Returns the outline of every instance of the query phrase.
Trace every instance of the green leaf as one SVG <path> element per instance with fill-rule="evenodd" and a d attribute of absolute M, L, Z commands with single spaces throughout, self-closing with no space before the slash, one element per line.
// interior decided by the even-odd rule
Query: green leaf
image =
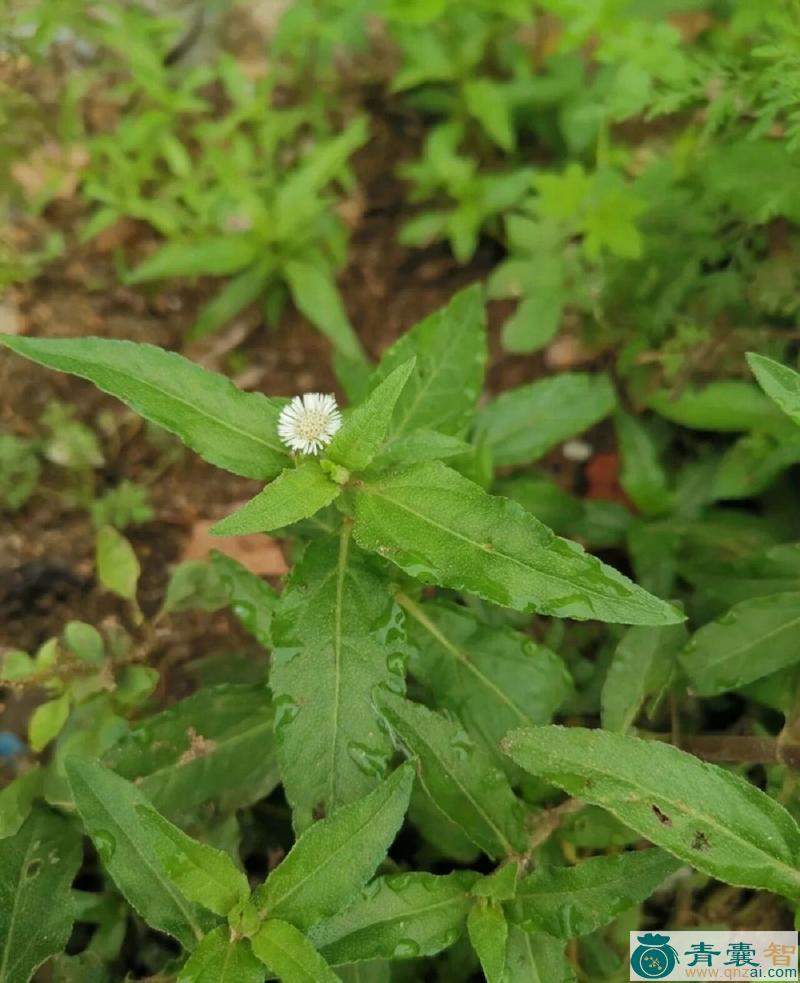
<path fill-rule="evenodd" d="M 800 423 L 800 373 L 764 356 L 754 353 L 747 353 L 747 359 L 748 363 L 762 389 L 777 405 L 785 413 L 790 416 L 795 423 Z"/>
<path fill-rule="evenodd" d="M 503 151 L 510 152 L 514 149 L 515 138 L 508 86 L 487 78 L 472 78 L 463 84 L 463 95 L 467 110 L 481 125 L 487 134 Z"/>
<path fill-rule="evenodd" d="M 320 192 L 332 181 L 340 177 L 349 156 L 368 139 L 369 132 L 367 120 L 362 116 L 352 120 L 342 132 L 332 139 L 315 143 L 312 153 L 298 165 L 287 170 L 284 182 L 277 191 L 273 219 L 276 238 L 290 241 L 308 236 L 307 226 L 316 216 L 320 208 Z"/>
<path fill-rule="evenodd" d="M 593 375 L 578 373 L 564 373 L 504 393 L 478 411 L 476 425 L 476 436 L 487 443 L 498 466 L 517 465 L 535 461 L 556 445 L 586 430 L 613 412 L 616 402 L 614 391 L 605 375 Z"/>
<path fill-rule="evenodd" d="M 448 711 L 458 718 L 471 737 L 505 767 L 507 762 L 499 749 L 499 742 L 506 733 L 515 727 L 549 723 L 554 713 L 572 691 L 571 679 L 562 661 L 546 647 L 538 645 L 527 636 L 506 627 L 484 624 L 470 609 L 445 602 L 415 603 L 401 594 L 399 599 L 407 614 L 407 630 L 412 649 L 410 668 L 414 677 L 434 696 L 436 706 Z"/>
<path fill-rule="evenodd" d="M 502 906 L 495 901 L 489 900 L 474 904 L 468 916 L 467 924 L 470 941 L 479 958 L 487 983 L 502 983 L 505 974 L 508 927 Z"/>
<path fill-rule="evenodd" d="M 33 711 L 28 724 L 28 740 L 32 751 L 39 753 L 58 736 L 68 719 L 70 706 L 70 694 L 66 692 L 54 699 L 41 704 Z"/>
<path fill-rule="evenodd" d="M 447 305 L 432 314 L 401 337 L 384 355 L 375 372 L 375 381 L 381 381 L 412 357 L 416 357 L 415 367 L 396 405 L 392 429 L 393 436 L 405 434 L 417 429 L 435 430 L 447 435 L 461 435 L 470 422 L 482 390 L 487 356 L 487 346 L 483 295 L 480 286 L 473 286 L 457 293 Z"/>
<path fill-rule="evenodd" d="M 375 559 L 363 553 L 351 542 L 349 525 L 344 526 L 339 540 L 330 538 L 311 543 L 290 577 L 272 623 L 274 650 L 270 681 L 277 713 L 276 732 L 281 772 L 296 831 L 305 830 L 314 819 L 362 797 L 379 783 L 391 756 L 393 747 L 372 701 L 372 692 L 379 684 L 403 691 L 404 683 L 404 637 L 401 612 L 392 599 L 386 574 Z"/>
<path fill-rule="evenodd" d="M 338 978 L 309 941 L 298 929 L 288 922 L 275 918 L 271 918 L 265 922 L 251 939 L 252 950 L 264 964 L 285 983 L 339 983 Z"/>
<path fill-rule="evenodd" d="M 408 816 L 409 822 L 414 826 L 425 841 L 432 846 L 438 856 L 467 866 L 477 861 L 480 851 L 459 825 L 450 820 L 433 801 L 428 793 L 419 783 L 415 783 L 412 793 Z"/>
<path fill-rule="evenodd" d="M 98 531 L 96 541 L 96 563 L 98 576 L 103 587 L 118 596 L 129 601 L 135 600 L 138 581 L 141 572 L 138 559 L 129 541 L 112 526 L 104 526 Z"/>
<path fill-rule="evenodd" d="M 800 431 L 787 422 L 786 426 L 792 430 L 789 434 L 754 432 L 743 435 L 724 451 L 719 460 L 708 495 L 709 500 L 743 499 L 757 496 L 770 487 L 783 472 L 800 461 Z"/>
<path fill-rule="evenodd" d="M 506 351 L 525 354 L 537 351 L 547 345 L 555 335 L 560 325 L 565 301 L 563 286 L 560 282 L 549 285 L 542 284 L 530 295 L 525 296 L 503 325 L 502 334 L 503 347 Z"/>
<path fill-rule="evenodd" d="M 341 910 L 361 889 L 384 857 L 402 823 L 408 804 L 414 772 L 408 765 L 395 771 L 372 792 L 361 800 L 341 808 L 330 817 L 313 825 L 301 835 L 288 855 L 253 894 L 253 902 L 270 917 L 287 919 L 303 931 Z"/>
<path fill-rule="evenodd" d="M 332 274 L 323 266 L 303 260 L 290 260 L 284 265 L 283 270 L 294 301 L 298 309 L 333 343 L 337 350 L 347 357 L 359 360 L 364 360 L 362 348 L 345 311 Z"/>
<path fill-rule="evenodd" d="M 367 467 L 381 448 L 390 425 L 396 404 L 415 365 L 416 359 L 412 357 L 389 374 L 383 381 L 379 383 L 362 404 L 350 412 L 340 430 L 336 434 L 326 452 L 326 458 L 351 471 L 359 471 Z"/>
<path fill-rule="evenodd" d="M 210 463 L 246 477 L 268 479 L 278 474 L 287 464 L 287 454 L 278 437 L 277 425 L 282 403 L 259 394 L 240 392 L 227 377 L 209 371 L 176 354 L 148 344 L 93 338 L 65 339 L 41 339 L 0 335 L 0 344 L 46 367 L 73 374 L 92 382 L 103 391 L 117 397 L 142 416 L 175 434 L 192 449 Z"/>
<path fill-rule="evenodd" d="M 151 842 L 153 852 L 171 880 L 186 898 L 221 916 L 227 916 L 236 905 L 244 903 L 251 895 L 247 878 L 235 865 L 227 853 L 193 839 L 169 822 L 150 806 L 138 805 L 135 810 Z"/>
<path fill-rule="evenodd" d="M 278 601 L 278 595 L 272 586 L 232 558 L 223 553 L 212 551 L 211 557 L 213 566 L 217 572 L 234 614 L 245 629 L 266 649 L 271 648 L 271 628 L 272 616 Z"/>
<path fill-rule="evenodd" d="M 98 764 L 85 759 L 70 756 L 65 763 L 67 776 L 77 809 L 96 848 L 103 866 L 130 904 L 151 927 L 173 936 L 190 951 L 214 923 L 214 919 L 185 899 L 153 852 L 151 838 L 143 828 L 137 807 L 150 807 L 150 803 L 136 786 Z"/>
<path fill-rule="evenodd" d="M 515 860 L 498 867 L 490 874 L 484 876 L 477 881 L 472 890 L 473 897 L 488 898 L 500 901 L 511 900 L 515 896 L 519 871 L 519 865 Z"/>
<path fill-rule="evenodd" d="M 172 707 L 135 725 L 127 735 L 105 754 L 104 763 L 125 778 L 133 781 L 163 815 L 174 818 L 188 814 L 211 799 L 233 799 L 237 805 L 247 805 L 268 794 L 279 782 L 273 735 L 273 709 L 269 693 L 265 685 L 224 684 L 206 687 Z"/>
<path fill-rule="evenodd" d="M 508 934 L 505 983 L 575 983 L 576 976 L 564 954 L 565 944 L 543 933 L 529 933 L 514 925 L 510 925 Z"/>
<path fill-rule="evenodd" d="M 373 460 L 370 471 L 376 473 L 427 461 L 470 455 L 475 452 L 475 446 L 458 438 L 427 430 L 416 430 L 412 432 L 395 438 L 386 443 Z"/>
<path fill-rule="evenodd" d="M 488 495 L 478 486 L 439 462 L 417 465 L 403 473 L 360 485 L 355 507 L 355 540 L 364 548 L 378 552 L 420 580 L 476 594 L 502 606 L 554 616 L 639 624 L 668 624 L 683 620 L 683 616 L 667 603 L 657 599 L 571 542 L 557 537 L 519 505 L 507 499 Z"/>
<path fill-rule="evenodd" d="M 417 872 L 379 877 L 366 887 L 358 898 L 342 912 L 313 927 L 308 937 L 332 965 L 378 958 L 394 960 L 432 956 L 453 944 L 462 933 L 471 903 L 468 892 L 477 875 L 470 871 L 461 871 L 439 877 L 429 873 Z"/>
<path fill-rule="evenodd" d="M 206 561 L 187 561 L 177 565 L 171 573 L 159 614 L 175 613 L 183 611 L 198 610 L 213 612 L 226 606 L 227 598 L 216 569 Z"/>
<path fill-rule="evenodd" d="M 472 742 L 458 724 L 424 707 L 387 692 L 376 694 L 376 702 L 408 751 L 416 760 L 418 781 L 441 811 L 462 829 L 488 855 L 495 858 L 526 850 L 528 843 L 522 806 L 513 793 L 506 777 L 496 766 L 488 754 Z"/>
<path fill-rule="evenodd" d="M 98 667 L 102 665 L 104 654 L 104 646 L 101 634 L 91 625 L 78 621 L 71 621 L 65 626 L 63 634 L 64 640 L 71 652 L 80 659 L 90 664 Z"/>
<path fill-rule="evenodd" d="M 36 766 L 28 772 L 15 778 L 0 791 L 0 840 L 15 835 L 31 813 L 34 801 L 41 795 L 43 780 L 43 772 L 40 766 Z"/>
<path fill-rule="evenodd" d="M 0 510 L 16 512 L 24 505 L 35 491 L 39 481 L 41 468 L 35 443 L 10 435 L 0 434 Z"/>
<path fill-rule="evenodd" d="M 658 390 L 649 397 L 648 406 L 663 417 L 690 429 L 730 432 L 753 430 L 765 430 L 772 431 L 783 426 L 784 421 L 777 409 L 754 384 L 736 380 L 719 380 L 710 383 L 701 390 L 685 389 L 675 397 L 665 390 Z"/>
<path fill-rule="evenodd" d="M 265 974 L 263 964 L 253 953 L 247 940 L 242 939 L 235 941 L 230 941 L 230 929 L 226 926 L 219 926 L 205 936 L 190 957 L 179 973 L 177 983 L 263 983 Z"/>
<path fill-rule="evenodd" d="M 658 457 L 658 450 L 650 432 L 642 421 L 618 409 L 615 415 L 615 426 L 621 458 L 620 484 L 639 511 L 646 515 L 657 515 L 670 511 L 673 497 L 668 488 L 666 475 Z"/>
<path fill-rule="evenodd" d="M 565 940 L 591 933 L 609 923 L 618 915 L 649 897 L 681 864 L 659 848 L 585 859 L 574 866 L 541 866 L 519 882 L 515 900 L 510 908 L 510 919 L 528 931 L 543 931 L 557 938 Z"/>
<path fill-rule="evenodd" d="M 692 636 L 680 655 L 681 664 L 689 679 L 691 690 L 700 696 L 713 696 L 744 685 L 769 674 L 800 662 L 800 592 L 794 591 L 752 598 L 738 603 L 718 619 L 704 626 Z"/>
<path fill-rule="evenodd" d="M 700 591 L 724 609 L 740 601 L 755 597 L 781 593 L 796 590 L 800 584 L 800 544 L 788 543 L 733 558 L 721 558 L 716 551 L 703 555 L 684 558 L 681 565 L 681 575 Z"/>
<path fill-rule="evenodd" d="M 214 535 L 243 535 L 258 532 L 266 532 L 285 527 L 310 516 L 331 503 L 341 493 L 341 486 L 332 481 L 322 470 L 317 460 L 306 460 L 293 467 L 284 469 L 281 474 L 243 507 L 215 524 L 211 530 Z"/>
<path fill-rule="evenodd" d="M 71 900 L 71 885 L 82 860 L 81 841 L 74 826 L 64 817 L 43 807 L 37 807 L 15 835 L 0 840 L 0 982 L 5 983 L 27 983 L 37 968 L 50 957 L 64 949 L 70 937 L 74 915 Z"/>
<path fill-rule="evenodd" d="M 389 962 L 382 960 L 373 960 L 354 963 L 337 967 L 336 973 L 339 979 L 345 983 L 391 983 L 391 968 Z"/>
<path fill-rule="evenodd" d="M 261 262 L 231 279 L 200 311 L 197 319 L 187 335 L 189 340 L 198 340 L 214 332 L 237 314 L 245 307 L 256 301 L 264 291 L 268 281 L 270 269 Z"/>
<path fill-rule="evenodd" d="M 793 898 L 800 898 L 800 830 L 794 820 L 777 802 L 739 776 L 702 761 L 670 745 L 595 730 L 551 726 L 511 732 L 504 743 L 504 750 L 525 770 L 577 797 L 601 806 L 655 844 L 702 871 L 732 885 L 770 890 Z"/>
<path fill-rule="evenodd" d="M 239 234 L 196 240 L 192 242 L 168 242 L 142 263 L 127 276 L 127 283 L 135 284 L 176 277 L 213 276 L 225 276 L 239 272 L 258 258 L 258 243 L 252 235 Z"/>
<path fill-rule="evenodd" d="M 658 697 L 668 685 L 674 673 L 677 655 L 687 639 L 687 632 L 683 624 L 659 627 L 635 627 L 628 629 L 616 648 L 607 672 L 601 695 L 602 719 L 604 729 L 623 733 L 633 724 L 647 698 L 651 696 Z"/>

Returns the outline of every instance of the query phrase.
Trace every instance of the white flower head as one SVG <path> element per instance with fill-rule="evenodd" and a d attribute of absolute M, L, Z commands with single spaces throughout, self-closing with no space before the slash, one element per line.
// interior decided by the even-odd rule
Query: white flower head
<path fill-rule="evenodd" d="M 308 393 L 301 396 L 296 396 L 281 412 L 278 422 L 278 434 L 283 443 L 293 450 L 309 454 L 317 454 L 323 448 L 328 445 L 341 426 L 342 418 L 333 395 L 318 393 Z"/>

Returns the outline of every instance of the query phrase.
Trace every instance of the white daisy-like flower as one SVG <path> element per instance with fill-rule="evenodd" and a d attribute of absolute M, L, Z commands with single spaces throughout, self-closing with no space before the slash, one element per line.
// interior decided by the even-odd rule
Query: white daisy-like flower
<path fill-rule="evenodd" d="M 281 411 L 278 422 L 278 434 L 283 443 L 293 450 L 309 454 L 316 454 L 329 443 L 341 426 L 342 419 L 334 396 L 320 393 L 309 393 L 296 397 Z"/>

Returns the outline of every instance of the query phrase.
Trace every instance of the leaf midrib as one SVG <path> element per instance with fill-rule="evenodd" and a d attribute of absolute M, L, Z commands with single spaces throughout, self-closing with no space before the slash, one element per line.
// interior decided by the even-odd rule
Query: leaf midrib
<path fill-rule="evenodd" d="M 220 742 L 214 737 L 215 748 L 198 760 L 208 761 L 217 758 L 223 751 L 227 751 L 249 738 L 253 737 L 263 730 L 273 730 L 274 720 L 271 716 L 270 718 L 249 729 L 240 731 L 228 739 Z M 177 759 L 163 767 L 141 776 L 141 780 L 145 784 L 154 778 L 166 776 L 175 771 L 181 772 L 186 769 L 186 765 L 180 765 Z"/>
<path fill-rule="evenodd" d="M 515 852 L 513 846 L 503 832 L 493 821 L 490 815 L 485 812 L 469 791 L 463 784 L 458 776 L 450 769 L 429 742 L 412 726 L 411 728 L 420 742 L 430 753 L 452 780 L 468 801 L 477 814 L 496 835 L 505 853 L 510 856 Z M 480 849 L 484 849 L 482 845 L 476 842 L 463 825 L 455 820 L 439 806 L 435 796 L 427 789 L 427 783 L 424 783 L 431 799 L 438 807 L 444 816 L 451 822 L 463 829 L 466 834 Z"/>
<path fill-rule="evenodd" d="M 350 538 L 352 527 L 351 523 L 344 523 L 341 530 L 337 563 L 334 612 L 334 632 L 333 645 L 334 667 L 334 685 L 332 715 L 332 738 L 330 744 L 329 792 L 329 806 L 336 802 L 337 769 L 336 765 L 339 736 L 339 721 L 341 697 L 342 673 L 341 661 L 342 655 L 342 610 L 344 586 L 346 576 Z"/>
<path fill-rule="evenodd" d="M 299 880 L 282 895 L 276 899 L 267 897 L 266 889 L 269 883 L 269 879 L 263 884 L 265 904 L 271 905 L 272 912 L 278 912 L 277 917 L 280 917 L 279 906 L 285 903 L 289 898 L 306 885 L 308 881 L 317 876 L 323 870 L 371 823 L 375 821 L 380 814 L 391 802 L 394 796 L 395 788 L 390 793 L 373 813 L 368 816 L 364 821 L 321 862 L 314 869 Z M 359 889 L 355 888 L 354 894 Z"/>
<path fill-rule="evenodd" d="M 162 388 L 142 377 L 130 374 L 118 367 L 105 365 L 96 361 L 93 364 L 113 374 L 115 373 L 124 379 L 140 385 L 172 400 L 189 409 L 198 415 L 236 434 L 261 445 L 273 452 L 285 456 L 279 443 L 272 444 L 264 438 L 241 428 L 232 423 L 214 415 L 170 390 Z M 99 383 L 80 372 L 67 369 L 73 374 L 90 381 L 103 391 L 117 398 L 121 398 Z M 80 365 L 81 360 L 75 356 L 67 355 L 58 355 L 66 364 L 75 363 Z M 244 392 L 233 386 L 236 394 L 246 397 L 253 394 Z M 173 429 L 169 424 L 160 423 L 167 429 Z M 126 399 L 120 400 L 127 403 Z"/>
<path fill-rule="evenodd" d="M 725 666 L 748 651 L 766 642 L 785 631 L 800 624 L 800 614 L 790 621 L 785 622 L 778 627 L 760 636 L 755 640 L 751 640 L 737 648 L 730 649 L 724 652 L 719 659 L 706 661 L 704 666 L 699 668 L 717 668 Z M 713 626 L 717 628 L 718 624 Z"/>
<path fill-rule="evenodd" d="M 111 823 L 121 834 L 135 854 L 140 857 L 143 864 L 153 875 L 153 879 L 166 891 L 186 920 L 188 926 L 199 941 L 203 936 L 203 932 L 192 917 L 181 892 L 167 879 L 162 876 L 160 870 L 151 863 L 146 853 L 141 852 L 122 824 L 115 818 L 85 779 L 81 776 L 80 780 L 96 804 L 109 819 Z"/>
<path fill-rule="evenodd" d="M 766 857 L 773 864 L 790 871 L 794 879 L 800 880 L 800 872 L 791 867 L 789 863 L 767 853 L 759 846 L 719 823 L 715 818 L 677 799 L 672 799 L 662 791 L 651 793 L 646 787 L 637 785 L 627 779 L 622 779 L 625 785 L 636 792 L 639 800 L 636 804 L 642 804 L 642 799 L 654 797 L 668 802 L 684 815 L 696 816 L 722 835 L 740 843 L 748 849 Z M 611 779 L 619 784 L 621 776 L 593 765 L 591 770 L 606 779 Z M 626 821 L 617 806 L 612 806 L 597 802 L 600 806 L 613 814 L 624 822 Z M 570 772 L 580 779 L 593 776 L 574 771 Z M 553 780 L 553 784 L 563 787 L 560 783 Z M 585 789 L 582 795 L 586 797 Z M 787 844 L 790 851 L 791 847 Z"/>
<path fill-rule="evenodd" d="M 3 951 L 3 958 L 0 964 L 0 980 L 4 980 L 10 954 L 11 950 L 11 943 L 13 939 L 16 928 L 15 924 L 18 912 L 19 903 L 22 892 L 23 879 L 21 878 L 14 895 L 14 901 L 12 907 L 8 933 Z M 35 850 L 34 843 L 36 842 L 33 836 L 31 836 L 26 847 L 25 853 L 19 868 L 23 878 L 24 876 L 24 871 L 31 853 Z M 19 962 L 19 957 L 17 957 L 17 962 Z M 29 936 L 32 940 L 33 935 Z"/>
<path fill-rule="evenodd" d="M 322 943 L 321 949 L 326 950 L 345 943 L 354 935 L 368 929 L 372 929 L 377 926 L 386 926 L 398 922 L 404 922 L 410 919 L 420 918 L 434 911 L 448 907 L 452 905 L 463 904 L 466 897 L 466 892 L 450 896 L 445 899 L 421 907 L 417 907 L 401 912 L 395 913 L 386 917 L 373 919 L 367 924 L 361 925 L 336 939 L 330 942 Z"/>
<path fill-rule="evenodd" d="M 546 573 L 536 568 L 527 565 L 517 558 L 500 550 L 496 546 L 490 551 L 474 540 L 446 526 L 387 495 L 382 493 L 374 486 L 364 485 L 362 490 L 377 497 L 382 498 L 399 508 L 415 516 L 422 521 L 466 543 L 470 546 L 487 555 L 507 560 L 518 566 L 524 571 L 529 574 L 533 573 L 537 575 L 568 586 L 571 592 L 576 592 L 575 584 L 560 576 L 550 572 Z M 645 612 L 650 611 L 650 606 L 636 600 L 634 593 L 622 599 L 602 594 L 588 587 L 581 586 L 578 590 L 584 594 L 593 596 L 606 603 L 619 602 L 632 605 Z"/>
<path fill-rule="evenodd" d="M 508 695 L 503 692 L 499 687 L 476 666 L 463 650 L 448 638 L 425 614 L 420 607 L 403 596 L 398 595 L 398 601 L 429 633 L 435 640 L 482 683 L 491 692 L 510 709 L 522 724 L 532 724 L 532 719 L 519 708 Z"/>

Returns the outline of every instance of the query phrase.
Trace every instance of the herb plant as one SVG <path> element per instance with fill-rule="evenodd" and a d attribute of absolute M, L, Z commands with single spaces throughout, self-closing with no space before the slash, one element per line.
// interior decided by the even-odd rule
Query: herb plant
<path fill-rule="evenodd" d="M 10 351 L 94 382 L 220 468 L 267 483 L 257 495 L 214 527 L 221 536 L 281 531 L 293 539 L 295 564 L 280 593 L 225 556 L 215 557 L 210 579 L 195 567 L 176 572 L 168 597 L 218 605 L 224 599 L 270 655 L 268 681 L 209 683 L 171 708 L 128 723 L 90 747 L 56 738 L 69 689 L 54 689 L 36 743 L 54 738 L 60 794 L 43 793 L 29 772 L 4 789 L 5 838 L 0 841 L 0 973 L 17 983 L 52 955 L 60 970 L 109 977 L 128 923 L 142 940 L 145 922 L 158 933 L 143 957 L 156 978 L 189 981 L 412 979 L 426 957 L 441 979 L 466 979 L 478 963 L 488 981 L 575 980 L 567 943 L 587 961 L 616 958 L 601 942 L 605 926 L 638 926 L 638 906 L 680 870 L 800 900 L 800 830 L 774 788 L 785 765 L 795 761 L 792 628 L 798 618 L 797 546 L 772 543 L 781 530 L 717 508 L 696 465 L 671 488 L 664 477 L 657 423 L 628 416 L 603 376 L 562 375 L 508 392 L 480 406 L 487 350 L 482 291 L 472 286 L 400 338 L 374 367 L 365 399 L 341 411 L 325 393 L 289 400 L 248 392 L 180 356 L 149 345 L 99 339 L 1 338 Z M 681 696 L 687 680 L 700 699 L 734 688 L 786 713 L 786 729 L 757 743 L 771 754 L 766 792 L 733 770 L 699 760 L 703 739 L 632 728 Z M 520 468 L 541 457 L 550 447 L 613 413 L 625 452 L 624 483 L 641 512 L 581 509 Z M 705 390 L 683 413 L 786 439 L 787 427 L 800 420 L 800 376 L 766 357 L 750 356 L 758 380 L 734 406 Z M 295 843 L 269 872 L 242 869 L 242 860 L 260 852 L 258 805 L 280 783 L 290 808 Z M 136 606 L 136 572 L 119 534 L 106 527 L 97 562 L 104 583 Z M 627 540 L 643 587 L 539 521 L 536 511 L 606 546 Z M 687 557 L 681 546 L 713 535 L 723 525 L 734 555 L 703 581 L 701 553 Z M 681 608 L 657 595 L 687 601 L 674 569 L 689 579 L 692 568 L 704 588 L 690 615 L 703 626 L 690 638 Z M 83 834 L 92 839 L 99 862 L 95 889 L 72 888 Z M 92 666 L 102 655 L 101 637 L 88 626 L 71 626 L 66 644 Z M 74 920 L 92 926 L 87 947 L 62 956 Z M 390 851 L 397 835 L 419 838 L 416 866 Z M 39 671 L 41 655 L 6 657 L 5 672 Z M 602 727 L 551 725 L 558 710 L 580 718 L 600 715 Z M 39 926 L 32 945 L 15 913 L 26 912 Z M 718 620 L 712 606 L 733 593 L 741 598 Z M 747 761 L 733 738 L 720 760 Z M 733 624 L 747 649 L 729 644 Z"/>

